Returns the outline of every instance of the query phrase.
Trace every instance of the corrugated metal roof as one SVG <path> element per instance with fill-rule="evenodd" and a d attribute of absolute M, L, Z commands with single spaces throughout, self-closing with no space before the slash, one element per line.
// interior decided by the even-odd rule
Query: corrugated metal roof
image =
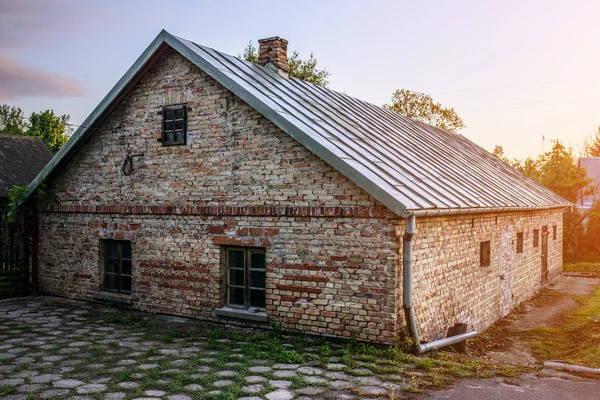
<path fill-rule="evenodd" d="M 40 137 L 31 136 L 0 134 L 0 197 L 8 197 L 9 190 L 15 185 L 23 186 L 29 185 L 52 157 L 52 154 Z"/>
<path fill-rule="evenodd" d="M 100 115 L 163 42 L 168 44 L 313 152 L 349 178 L 398 215 L 406 215 L 417 210 L 469 212 L 488 212 L 495 209 L 547 208 L 569 206 L 569 202 L 509 166 L 464 137 L 405 117 L 356 98 L 293 78 L 288 80 L 272 70 L 171 35 L 164 30 L 91 115 Z M 75 142 L 67 144 L 70 149 L 85 132 L 76 132 L 73 138 Z"/>

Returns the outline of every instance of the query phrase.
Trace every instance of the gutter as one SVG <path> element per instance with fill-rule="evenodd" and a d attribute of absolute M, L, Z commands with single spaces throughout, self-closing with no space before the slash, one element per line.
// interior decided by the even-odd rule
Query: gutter
<path fill-rule="evenodd" d="M 403 236 L 403 307 L 405 316 L 406 324 L 410 337 L 415 340 L 418 344 L 415 349 L 417 354 L 421 354 L 436 349 L 442 348 L 474 337 L 478 335 L 478 331 L 473 331 L 422 344 L 420 343 L 416 319 L 414 312 L 412 299 L 413 283 L 413 244 L 412 240 L 414 236 L 416 227 L 416 216 L 413 214 L 406 218 L 406 225 L 405 232 Z"/>
<path fill-rule="evenodd" d="M 400 216 L 408 220 L 411 216 L 418 217 L 432 217 L 437 216 L 458 215 L 473 214 L 492 213 L 518 211 L 536 211 L 574 207 L 570 202 L 565 204 L 549 206 L 537 206 L 527 207 L 517 206 L 495 207 L 482 207 L 460 208 L 432 209 L 405 210 Z"/>

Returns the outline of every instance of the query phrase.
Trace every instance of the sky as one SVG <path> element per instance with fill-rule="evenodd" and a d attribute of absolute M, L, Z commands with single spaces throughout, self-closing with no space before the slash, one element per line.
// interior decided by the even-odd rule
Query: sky
<path fill-rule="evenodd" d="M 593 134 L 600 124 L 600 46 L 600 1 L 509 1 L 461 1 L 351 1 L 305 0 L 301 2 L 245 1 L 136 1 L 0 0 L 0 102 L 20 107 L 25 114 L 50 109 L 59 114 L 69 114 L 76 125 L 86 118 L 163 28 L 173 34 L 233 55 L 239 54 L 249 41 L 278 35 L 289 41 L 289 51 L 297 50 L 304 57 L 314 54 L 320 65 L 330 72 L 330 88 L 379 105 L 389 102 L 392 92 L 401 88 L 427 93 L 444 106 L 454 108 L 467 125 L 460 133 L 490 151 L 498 143 L 509 157 L 535 156 L 551 147 L 551 140 L 558 139 L 578 150 L 583 139 Z"/>

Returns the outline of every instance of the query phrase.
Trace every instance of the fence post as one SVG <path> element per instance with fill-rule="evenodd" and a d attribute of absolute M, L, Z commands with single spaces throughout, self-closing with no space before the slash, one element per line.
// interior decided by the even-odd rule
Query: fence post
<path fill-rule="evenodd" d="M 31 273 L 32 285 L 32 294 L 35 295 L 38 293 L 38 213 L 37 206 L 34 210 L 31 223 L 32 252 L 32 269 Z"/>

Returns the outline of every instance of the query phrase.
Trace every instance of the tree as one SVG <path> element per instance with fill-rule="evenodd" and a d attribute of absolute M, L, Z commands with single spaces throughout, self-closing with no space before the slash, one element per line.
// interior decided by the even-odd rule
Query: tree
<path fill-rule="evenodd" d="M 329 84 L 328 78 L 331 74 L 325 69 L 318 69 L 317 67 L 318 63 L 312 52 L 307 60 L 301 59 L 298 52 L 294 51 L 291 57 L 288 57 L 288 61 L 290 68 L 290 77 L 294 77 L 320 86 L 327 87 Z M 250 62 L 257 63 L 258 61 L 258 50 L 251 41 L 250 41 L 241 54 L 238 54 L 238 57 Z"/>
<path fill-rule="evenodd" d="M 591 194 L 593 189 L 591 185 L 593 179 L 588 177 L 585 168 L 578 168 L 577 159 L 572 148 L 567 148 L 558 140 L 554 140 L 553 145 L 551 150 L 540 156 L 539 163 L 539 181 L 540 183 L 571 202 L 575 203 L 580 193 Z"/>
<path fill-rule="evenodd" d="M 27 126 L 27 122 L 23 114 L 23 112 L 20 108 L 7 105 L 8 104 L 2 104 L 0 107 L 0 133 L 7 134 L 23 134 Z"/>
<path fill-rule="evenodd" d="M 55 154 L 66 142 L 71 133 L 71 129 L 69 124 L 70 116 L 65 114 L 60 116 L 56 115 L 53 110 L 48 110 L 38 113 L 32 113 L 29 119 L 30 125 L 25 134 L 29 136 L 37 136 L 41 138 L 49 149 Z"/>
<path fill-rule="evenodd" d="M 589 157 L 600 157 L 600 126 L 599 126 L 596 133 L 589 137 L 584 140 L 583 147 L 583 155 Z"/>
<path fill-rule="evenodd" d="M 395 90 L 392 96 L 390 104 L 384 104 L 383 107 L 387 109 L 413 119 L 433 125 L 445 130 L 453 132 L 457 132 L 465 127 L 464 123 L 453 108 L 447 108 L 434 101 L 430 95 L 405 89 Z"/>

